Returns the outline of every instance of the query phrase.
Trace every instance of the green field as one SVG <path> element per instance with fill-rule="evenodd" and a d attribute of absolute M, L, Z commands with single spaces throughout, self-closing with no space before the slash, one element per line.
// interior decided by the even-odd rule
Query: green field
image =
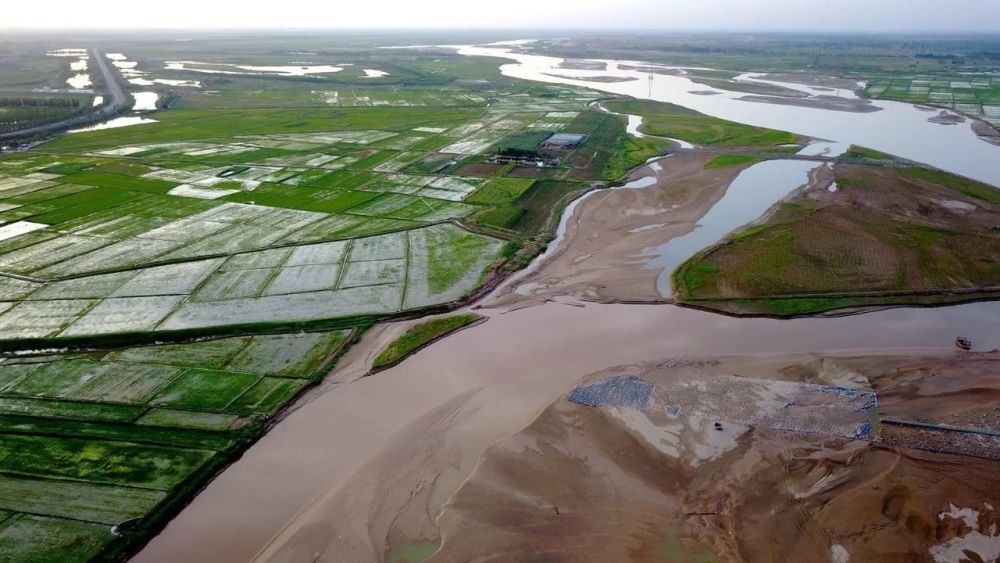
<path fill-rule="evenodd" d="M 640 115 L 644 119 L 640 130 L 647 135 L 680 139 L 697 145 L 723 147 L 758 147 L 765 148 L 798 143 L 800 139 L 794 134 L 737 123 L 701 114 L 695 111 L 668 103 L 636 100 L 628 101 L 609 102 L 606 106 L 613 111 L 626 114 Z"/>
<path fill-rule="evenodd" d="M 169 516 L 173 500 L 198 487 L 261 432 L 266 421 L 304 389 L 321 378 L 348 337 L 347 331 L 237 337 L 175 345 L 140 347 L 67 356 L 8 358 L 0 363 L 0 491 L 0 548 L 10 560 L 77 561 L 112 558 Z M 117 536 L 109 532 L 110 526 L 124 524 Z"/>
<path fill-rule="evenodd" d="M 864 93 L 871 98 L 896 100 L 920 104 L 928 104 L 950 108 L 960 113 L 980 119 L 996 127 L 1000 127 L 1000 78 L 991 73 L 971 74 L 943 73 L 928 75 L 911 75 L 879 77 L 867 83 Z"/>
<path fill-rule="evenodd" d="M 803 193 L 777 207 L 765 222 L 739 231 L 688 260 L 672 274 L 677 297 L 683 303 L 736 313 L 760 313 L 779 316 L 803 315 L 850 307 L 896 304 L 935 304 L 977 299 L 996 295 L 1000 271 L 996 257 L 1000 254 L 1000 235 L 993 224 L 1000 213 L 1000 197 L 993 187 L 940 171 L 921 168 L 891 168 L 839 164 L 834 168 L 838 190 L 830 193 L 824 190 Z M 931 215 L 921 211 L 947 200 L 953 207 Z"/>

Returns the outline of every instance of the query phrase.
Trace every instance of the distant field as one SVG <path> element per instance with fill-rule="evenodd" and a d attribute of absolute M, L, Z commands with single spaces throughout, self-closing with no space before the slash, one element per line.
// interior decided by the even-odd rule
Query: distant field
<path fill-rule="evenodd" d="M 949 107 L 963 114 L 979 118 L 996 127 L 1000 127 L 1000 78 L 988 74 L 972 75 L 956 75 L 936 75 L 878 78 L 869 82 L 864 90 L 867 96 L 878 99 L 887 99 Z"/>
<path fill-rule="evenodd" d="M 686 262 L 673 275 L 678 298 L 692 304 L 738 312 L 757 312 L 781 315 L 813 313 L 848 306 L 887 303 L 919 303 L 950 302 L 995 293 L 1000 285 L 1000 198 L 995 188 L 939 171 L 836 165 L 837 192 L 809 191 L 785 203 L 764 223 L 744 230 Z"/>

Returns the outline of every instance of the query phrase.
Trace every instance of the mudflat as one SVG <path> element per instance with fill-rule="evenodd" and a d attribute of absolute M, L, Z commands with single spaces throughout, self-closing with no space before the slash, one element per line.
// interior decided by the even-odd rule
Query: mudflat
<path fill-rule="evenodd" d="M 552 561 L 812 561 L 959 560 L 965 548 L 986 556 L 998 549 L 1000 439 L 985 436 L 981 453 L 994 459 L 954 455 L 933 442 L 886 437 L 889 424 L 875 429 L 866 440 L 837 434 L 843 428 L 819 425 L 804 433 L 779 428 L 836 415 L 826 400 L 769 410 L 768 403 L 797 386 L 865 393 L 876 390 L 889 401 L 884 409 L 899 416 L 920 417 L 929 402 L 937 404 L 932 418 L 959 422 L 991 415 L 999 355 L 906 357 L 878 355 L 852 356 L 809 355 L 665 360 L 656 365 L 619 366 L 587 376 L 585 384 L 627 375 L 669 391 L 662 402 L 640 408 L 582 405 L 560 397 L 522 431 L 486 449 L 471 477 L 445 506 L 440 517 L 442 544 L 431 561 L 526 560 L 542 552 Z M 994 391 L 978 395 L 971 390 L 984 386 Z M 726 387 L 741 379 L 740 393 Z M 711 384 L 725 377 L 727 386 Z"/>

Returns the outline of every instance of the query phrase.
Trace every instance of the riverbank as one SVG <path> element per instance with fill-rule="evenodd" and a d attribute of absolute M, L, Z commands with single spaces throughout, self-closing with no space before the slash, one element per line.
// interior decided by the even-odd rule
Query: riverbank
<path fill-rule="evenodd" d="M 501 290 L 496 297 L 495 306 L 537 303 L 558 297 L 604 303 L 625 302 L 665 302 L 654 284 L 658 273 L 645 267 L 643 255 L 647 249 L 692 231 L 698 222 L 724 195 L 729 185 L 745 166 L 705 170 L 705 164 L 712 156 L 700 153 L 675 154 L 642 167 L 631 174 L 625 187 L 592 193 L 566 221 L 564 237 L 573 242 L 559 245 L 538 265 Z"/>

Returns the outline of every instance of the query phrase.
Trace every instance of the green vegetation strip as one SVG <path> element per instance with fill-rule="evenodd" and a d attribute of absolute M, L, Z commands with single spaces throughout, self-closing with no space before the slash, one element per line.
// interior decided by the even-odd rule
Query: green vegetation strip
<path fill-rule="evenodd" d="M 480 315 L 473 314 L 465 314 L 446 317 L 429 321 L 415 325 L 400 337 L 391 343 L 375 357 L 371 368 L 376 371 L 391 367 L 399 363 L 413 353 L 450 333 L 483 319 Z"/>
<path fill-rule="evenodd" d="M 753 155 L 745 155 L 733 154 L 727 155 L 718 155 L 709 160 L 704 166 L 705 169 L 722 168 L 752 164 L 762 161 L 761 157 Z"/>

